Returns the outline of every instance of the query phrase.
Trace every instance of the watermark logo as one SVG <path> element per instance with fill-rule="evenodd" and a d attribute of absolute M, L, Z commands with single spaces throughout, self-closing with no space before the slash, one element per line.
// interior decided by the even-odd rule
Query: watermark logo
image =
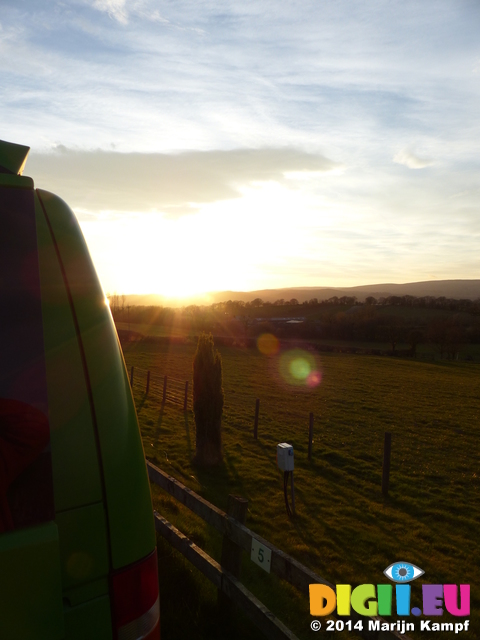
<path fill-rule="evenodd" d="M 395 615 L 400 616 L 442 616 L 445 610 L 453 616 L 461 617 L 470 616 L 470 584 L 422 584 L 422 608 L 411 606 L 411 582 L 424 574 L 423 570 L 415 565 L 404 561 L 397 561 L 388 566 L 384 571 L 385 576 L 396 584 L 363 584 L 353 588 L 347 584 L 337 584 L 335 589 L 323 584 L 309 584 L 310 596 L 310 614 L 317 617 L 330 615 L 336 610 L 338 616 L 349 616 L 352 611 L 366 617 Z M 393 606 L 393 586 L 395 586 L 395 613 L 392 614 Z"/>
<path fill-rule="evenodd" d="M 407 583 L 423 575 L 425 572 L 417 566 L 407 562 L 395 562 L 384 570 L 384 574 L 391 580 L 397 583 Z"/>

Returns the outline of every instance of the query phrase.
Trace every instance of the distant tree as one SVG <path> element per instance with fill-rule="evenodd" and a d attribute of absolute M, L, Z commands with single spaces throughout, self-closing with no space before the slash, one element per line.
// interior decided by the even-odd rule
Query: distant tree
<path fill-rule="evenodd" d="M 383 321 L 383 328 L 385 337 L 391 345 L 392 349 L 392 353 L 395 354 L 397 344 L 403 339 L 404 331 L 404 321 L 402 317 L 396 316 L 386 316 Z"/>
<path fill-rule="evenodd" d="M 212 334 L 207 335 L 203 333 L 199 337 L 193 364 L 193 405 L 196 428 L 196 462 L 205 465 L 216 465 L 222 461 L 222 448 L 221 425 L 224 402 L 224 394 L 222 384 L 222 363 L 220 354 L 214 347 Z"/>
<path fill-rule="evenodd" d="M 428 326 L 427 333 L 429 342 L 434 345 L 435 348 L 439 354 L 441 359 L 442 359 L 446 352 L 447 346 L 447 342 L 448 322 L 444 319 L 434 319 Z"/>
<path fill-rule="evenodd" d="M 402 304 L 404 304 L 406 306 L 414 306 L 416 302 L 417 298 L 415 296 L 409 295 L 404 295 L 402 298 Z"/>
<path fill-rule="evenodd" d="M 299 305 L 299 303 L 298 299 L 294 298 L 293 298 L 287 303 L 290 305 L 294 306 Z"/>
<path fill-rule="evenodd" d="M 365 301 L 366 304 L 369 305 L 375 305 L 377 302 L 376 298 L 372 296 L 368 296 Z"/>
<path fill-rule="evenodd" d="M 119 298 L 118 294 L 114 293 L 115 294 L 110 294 L 107 296 L 108 298 L 111 311 L 112 315 L 115 319 L 118 314 L 119 308 Z"/>
<path fill-rule="evenodd" d="M 285 303 L 284 299 L 279 299 L 274 302 L 275 307 L 276 306 L 283 306 Z"/>
<path fill-rule="evenodd" d="M 263 300 L 259 298 L 257 298 L 252 301 L 251 302 L 251 306 L 257 308 L 263 306 Z"/>
<path fill-rule="evenodd" d="M 195 316 L 196 314 L 197 316 L 200 311 L 200 307 L 197 305 L 193 304 L 186 307 L 185 306 L 184 312 L 189 315 Z"/>
<path fill-rule="evenodd" d="M 461 344 L 465 342 L 465 332 L 463 327 L 451 320 L 447 329 L 446 342 L 446 347 L 447 357 L 450 359 L 455 359 L 458 355 Z"/>
<path fill-rule="evenodd" d="M 418 329 L 411 329 L 407 335 L 407 343 L 410 344 L 412 356 L 416 356 L 416 351 L 417 345 L 421 343 L 424 339 L 424 335 L 422 331 Z"/>
<path fill-rule="evenodd" d="M 353 326 L 355 334 L 355 338 L 363 340 L 372 341 L 375 339 L 376 329 L 379 322 L 378 313 L 374 305 L 365 304 L 360 307 L 352 317 Z"/>
<path fill-rule="evenodd" d="M 386 298 L 385 303 L 387 305 L 393 305 L 397 306 L 401 304 L 403 299 L 399 296 L 391 295 Z"/>

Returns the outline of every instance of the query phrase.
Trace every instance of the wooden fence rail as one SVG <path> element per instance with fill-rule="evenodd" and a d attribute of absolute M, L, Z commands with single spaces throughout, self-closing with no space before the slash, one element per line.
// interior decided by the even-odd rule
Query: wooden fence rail
<path fill-rule="evenodd" d="M 309 597 L 309 584 L 324 584 L 334 589 L 334 585 L 312 571 L 239 522 L 151 463 L 147 461 L 147 467 L 150 480 L 159 486 L 201 518 L 235 543 L 250 555 L 252 550 L 252 541 L 271 551 L 270 571 L 291 584 Z M 354 621 L 363 620 L 363 631 L 355 631 L 361 636 L 370 640 L 410 640 L 407 636 L 401 635 L 395 631 L 372 631 L 368 629 L 368 621 L 379 621 L 381 626 L 386 621 L 379 617 L 362 618 L 352 611 L 350 618 Z M 210 559 L 213 565 L 205 564 L 204 552 L 199 550 L 201 558 L 193 552 L 191 557 L 195 556 L 195 561 L 190 560 L 224 592 L 230 594 L 228 586 L 222 586 L 222 575 L 228 574 L 216 563 Z M 169 540 L 175 538 L 171 524 L 156 516 L 157 530 Z M 181 552 L 190 550 L 194 545 L 180 533 L 181 538 L 174 543 Z M 265 626 L 264 632 L 272 639 L 283 638 L 296 638 L 292 635 L 277 635 L 282 625 L 270 634 Z M 247 606 L 243 607 L 242 603 L 247 591 L 243 586 L 242 596 L 231 595 L 233 599 L 250 615 Z M 237 594 L 238 590 L 236 586 L 232 586 L 231 594 Z M 225 585 L 233 584 L 229 576 L 225 580 Z M 231 576 L 235 584 L 239 581 Z M 260 615 L 257 607 L 255 615 Z M 269 611 L 267 616 L 274 617 Z M 189 555 L 184 553 L 189 560 Z"/>
<path fill-rule="evenodd" d="M 299 640 L 296 636 L 282 623 L 250 592 L 246 589 L 242 583 L 229 572 L 224 569 L 215 561 L 166 520 L 155 511 L 155 529 L 173 546 L 179 551 L 217 587 L 223 593 L 238 605 L 264 634 L 272 640 Z"/>

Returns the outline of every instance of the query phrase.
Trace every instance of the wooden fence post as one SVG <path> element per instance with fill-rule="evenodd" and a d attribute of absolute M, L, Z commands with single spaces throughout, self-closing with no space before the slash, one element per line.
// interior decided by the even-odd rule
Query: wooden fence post
<path fill-rule="evenodd" d="M 185 384 L 185 391 L 184 402 L 184 406 L 183 408 L 184 412 L 187 411 L 188 393 L 188 381 L 186 381 Z"/>
<path fill-rule="evenodd" d="M 163 405 L 166 401 L 167 380 L 167 376 L 165 374 L 164 378 L 163 393 L 162 403 Z"/>
<path fill-rule="evenodd" d="M 133 390 L 134 373 L 134 366 L 131 367 L 130 378 L 130 385 Z"/>
<path fill-rule="evenodd" d="M 240 574 L 242 554 L 243 548 L 224 535 L 222 543 L 221 559 L 220 563 L 222 567 L 231 573 L 237 578 L 240 578 Z M 248 500 L 235 495 L 229 494 L 227 504 L 227 514 L 231 516 L 241 524 L 245 524 L 248 507 Z M 218 592 L 218 604 L 222 615 L 229 615 L 232 610 L 232 602 L 220 589 Z"/>
<path fill-rule="evenodd" d="M 391 433 L 385 431 L 384 444 L 383 471 L 382 478 L 382 492 L 385 497 L 388 495 L 389 483 L 390 464 L 391 448 Z"/>
<path fill-rule="evenodd" d="M 146 390 L 146 394 L 150 393 L 149 392 L 150 380 L 150 371 L 147 371 L 147 375 Z"/>
<path fill-rule="evenodd" d="M 258 439 L 258 424 L 259 410 L 260 400 L 256 399 L 255 409 L 254 430 L 254 439 Z"/>
<path fill-rule="evenodd" d="M 308 460 L 311 460 L 312 449 L 313 437 L 313 423 L 314 419 L 313 414 L 314 413 L 310 412 L 309 417 L 309 433 L 308 454 Z"/>

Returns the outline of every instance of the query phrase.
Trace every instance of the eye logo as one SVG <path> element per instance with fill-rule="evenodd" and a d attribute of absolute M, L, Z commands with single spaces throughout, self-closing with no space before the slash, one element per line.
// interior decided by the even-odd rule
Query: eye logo
<path fill-rule="evenodd" d="M 392 564 L 384 570 L 384 574 L 391 580 L 397 583 L 409 583 L 425 573 L 425 572 L 417 566 L 407 562 L 398 561 Z"/>
<path fill-rule="evenodd" d="M 404 561 L 397 561 L 387 567 L 383 572 L 390 580 L 397 583 L 394 590 L 392 584 L 362 584 L 353 588 L 348 584 L 337 584 L 335 589 L 325 584 L 309 584 L 310 606 L 310 614 L 314 616 L 328 616 L 336 609 L 338 616 L 349 616 L 352 609 L 362 617 L 392 616 L 393 593 L 395 593 L 396 616 L 442 616 L 445 610 L 453 616 L 465 617 L 470 615 L 470 584 L 422 584 L 422 609 L 416 606 L 412 607 L 411 598 L 412 586 L 408 584 L 425 573 L 420 567 Z M 414 629 L 414 623 L 402 621 L 395 623 L 381 622 L 381 619 L 369 620 L 369 631 L 393 631 L 394 627 L 403 634 Z M 436 630 L 453 629 L 453 623 L 438 623 L 427 620 L 420 630 Z M 455 623 L 455 632 L 468 629 L 469 619 L 462 623 Z"/>

